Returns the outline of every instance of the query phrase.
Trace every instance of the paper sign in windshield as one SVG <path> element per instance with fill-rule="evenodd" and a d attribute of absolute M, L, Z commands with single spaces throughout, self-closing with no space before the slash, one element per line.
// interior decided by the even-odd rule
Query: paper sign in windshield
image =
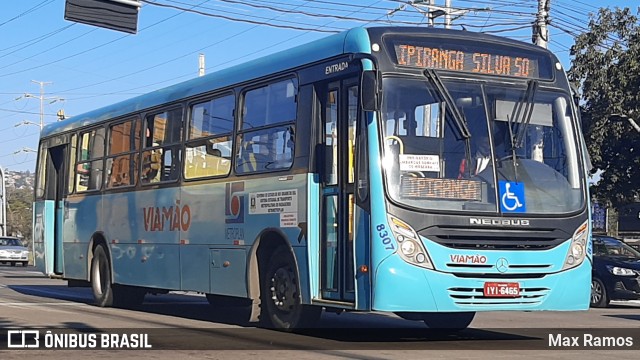
<path fill-rule="evenodd" d="M 440 170 L 440 160 L 438 155 L 424 155 L 404 154 L 400 154 L 399 159 L 400 171 L 416 171 L 439 172 Z"/>

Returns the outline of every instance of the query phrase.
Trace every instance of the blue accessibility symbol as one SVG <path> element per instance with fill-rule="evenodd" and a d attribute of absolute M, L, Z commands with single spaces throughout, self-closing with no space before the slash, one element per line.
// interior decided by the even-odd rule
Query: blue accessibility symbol
<path fill-rule="evenodd" d="M 507 181 L 499 181 L 500 206 L 502 212 L 521 213 L 526 212 L 526 207 L 524 183 L 511 182 Z"/>

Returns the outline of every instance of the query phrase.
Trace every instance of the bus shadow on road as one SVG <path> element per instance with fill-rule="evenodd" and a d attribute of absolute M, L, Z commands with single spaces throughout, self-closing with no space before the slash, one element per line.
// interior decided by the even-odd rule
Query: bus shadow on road
<path fill-rule="evenodd" d="M 242 326 L 252 326 L 249 322 L 249 309 L 240 307 L 214 307 L 209 304 L 204 296 L 196 295 L 186 295 L 169 293 L 160 295 L 146 294 L 143 304 L 119 308 L 129 310 L 171 316 L 176 316 L 188 319 Z M 18 293 L 36 297 L 81 303 L 92 305 L 94 301 L 91 288 L 79 287 L 69 287 L 65 285 L 7 285 L 8 288 Z"/>
<path fill-rule="evenodd" d="M 535 348 L 545 339 L 537 334 L 528 334 L 507 329 L 477 329 L 471 328 L 456 332 L 439 329 L 428 329 L 420 322 L 404 320 L 384 313 L 346 313 L 338 315 L 330 312 L 325 312 L 314 328 L 308 328 L 285 332 L 276 330 L 257 328 L 257 324 L 249 322 L 249 307 L 219 306 L 211 306 L 203 295 L 169 294 L 160 295 L 147 294 L 143 305 L 128 307 L 124 309 L 143 313 L 163 315 L 211 323 L 212 328 L 192 329 L 181 327 L 176 329 L 172 324 L 166 323 L 173 333 L 189 334 L 189 348 L 201 348 L 206 341 L 192 342 L 193 336 L 224 333 L 222 338 L 236 338 L 232 348 L 309 349 L 327 350 L 372 349 L 488 349 L 494 348 L 507 349 Z M 62 285 L 10 285 L 9 288 L 19 293 L 35 297 L 88 304 L 94 303 L 91 288 L 72 288 Z M 227 348 L 224 342 L 210 343 L 205 348 Z M 216 324 L 225 324 L 239 327 L 230 329 L 215 328 Z M 67 324 L 74 329 L 78 325 Z"/>
<path fill-rule="evenodd" d="M 92 303 L 93 301 L 91 289 L 87 288 L 70 288 L 65 285 L 9 285 L 6 287 L 18 293 L 26 295 L 52 299 L 78 302 L 88 304 Z"/>
<path fill-rule="evenodd" d="M 622 319 L 631 320 L 640 321 L 640 315 L 636 314 L 611 314 L 609 315 L 604 315 L 602 316 L 608 317 Z"/>

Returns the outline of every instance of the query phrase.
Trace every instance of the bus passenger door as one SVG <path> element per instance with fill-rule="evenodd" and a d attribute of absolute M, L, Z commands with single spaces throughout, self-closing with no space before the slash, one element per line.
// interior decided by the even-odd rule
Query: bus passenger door
<path fill-rule="evenodd" d="M 351 303 L 355 302 L 354 275 L 354 220 L 355 202 L 354 193 L 355 165 L 354 160 L 358 91 L 357 79 L 347 79 L 330 83 L 319 93 L 322 106 L 322 126 L 321 135 L 323 139 L 319 170 L 321 174 L 321 259 L 321 294 L 323 299 Z"/>
<path fill-rule="evenodd" d="M 40 259 L 34 259 L 38 267 L 46 274 L 63 274 L 64 269 L 63 256 L 63 232 L 65 187 L 67 183 L 67 179 L 64 160 L 67 155 L 68 144 L 56 145 L 51 144 L 49 148 L 41 147 L 41 157 L 45 157 L 39 163 L 39 183 L 37 193 L 41 191 L 41 197 L 36 202 L 34 239 L 36 239 L 34 246 L 34 257 L 44 257 L 44 261 Z M 63 143 L 64 139 L 53 139 L 50 143 Z"/>

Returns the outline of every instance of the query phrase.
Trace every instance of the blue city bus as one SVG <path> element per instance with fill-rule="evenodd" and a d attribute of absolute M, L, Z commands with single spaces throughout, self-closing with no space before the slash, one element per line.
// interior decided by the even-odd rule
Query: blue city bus
<path fill-rule="evenodd" d="M 586 182 L 587 158 L 576 106 L 565 74 L 557 58 L 545 49 L 509 39 L 465 31 L 412 27 L 357 28 L 45 126 L 39 146 L 34 213 L 34 245 L 36 265 L 48 276 L 68 280 L 70 286 L 91 286 L 97 306 L 126 306 L 143 302 L 145 294 L 184 291 L 203 293 L 214 307 L 236 302 L 251 307 L 251 320 L 280 329 L 312 325 L 322 310 L 392 312 L 406 319 L 423 321 L 430 327 L 466 328 L 478 311 L 588 310 L 591 270 L 590 208 Z"/>

